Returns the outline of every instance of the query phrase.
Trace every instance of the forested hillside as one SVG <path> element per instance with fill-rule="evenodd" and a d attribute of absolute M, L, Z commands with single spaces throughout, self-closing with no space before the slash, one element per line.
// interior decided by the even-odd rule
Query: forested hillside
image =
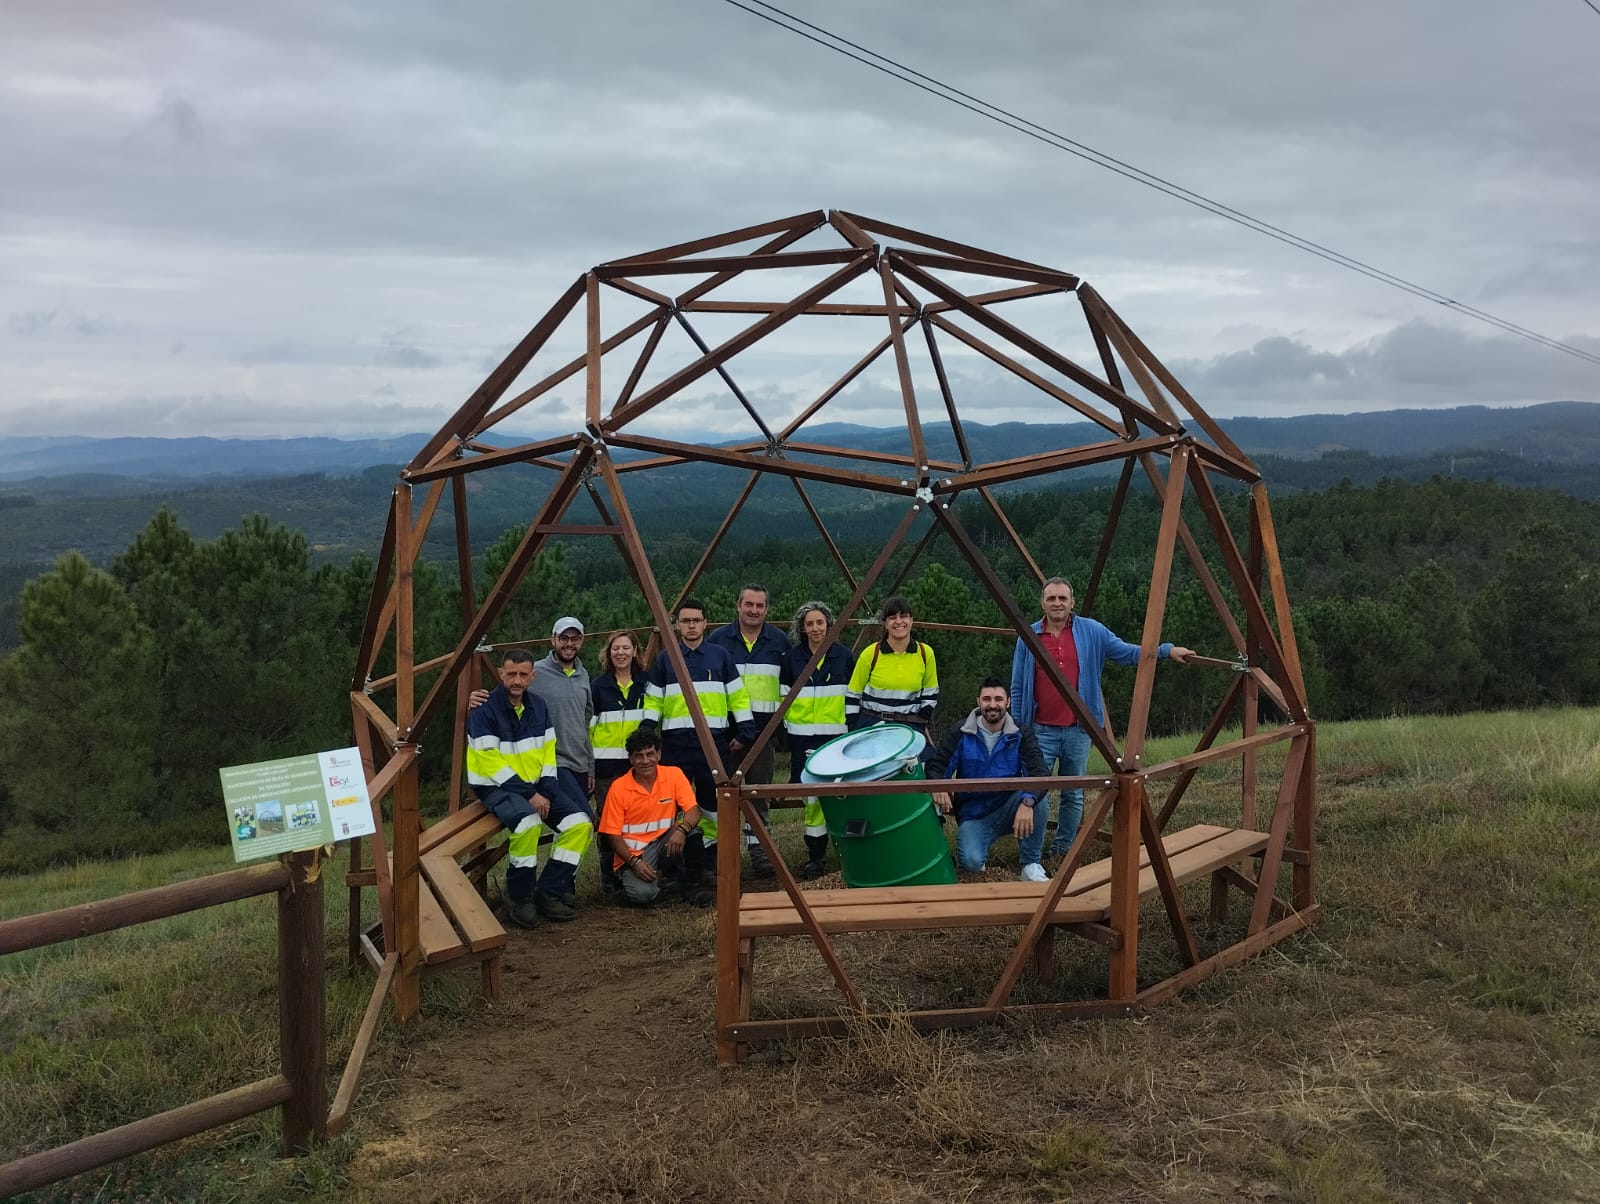
<path fill-rule="evenodd" d="M 181 509 L 164 509 L 103 569 L 70 552 L 25 586 L 18 616 L 19 645 L 0 662 L 0 828 L 6 835 L 0 869 L 60 856 L 161 847 L 179 839 L 215 839 L 216 767 L 343 744 L 349 739 L 345 695 L 371 583 L 372 562 L 363 554 L 320 563 L 306 535 L 257 515 L 213 538 L 195 538 Z M 1600 701 L 1600 505 L 1563 494 L 1442 478 L 1276 496 L 1273 508 L 1315 715 L 1326 719 Z M 840 605 L 850 591 L 811 526 L 786 508 L 751 509 L 736 523 L 698 588 L 715 617 L 730 618 L 738 585 L 756 579 L 771 588 L 775 621 L 812 596 Z M 578 613 L 593 629 L 647 625 L 648 611 L 606 539 L 558 544 L 541 556 L 493 634 L 497 640 L 543 635 L 557 614 Z M 1045 571 L 1070 576 L 1084 595 L 1111 495 L 1107 489 L 1012 493 L 1004 508 Z M 1134 494 L 1124 510 L 1105 577 L 1087 610 L 1126 636 L 1138 638 L 1158 514 L 1152 497 Z M 936 539 L 904 585 L 921 621 L 1002 625 L 1000 613 L 950 546 Z M 672 595 L 699 559 L 717 515 L 709 505 L 639 511 L 650 519 L 648 550 L 665 593 Z M 946 695 L 940 723 L 965 712 L 980 678 L 1008 666 L 1011 639 L 934 633 Z M 430 545 L 417 574 L 417 650 L 423 658 L 454 646 L 461 614 L 453 560 Z M 1203 726 L 1220 691 L 1216 670 L 1167 668 L 1159 674 L 1152 722 L 1163 731 Z M 1219 657 L 1233 654 L 1190 568 L 1177 562 L 1162 635 Z M 965 505 L 957 512 L 1027 611 L 1035 607 L 1038 586 L 989 512 Z M 859 569 L 874 557 L 902 502 L 859 500 L 838 534 L 845 558 Z M 505 563 L 521 532 L 513 526 L 479 556 L 474 573 L 479 597 Z M 424 740 L 424 767 L 437 790 L 450 742 L 437 726 Z M 1133 675 L 1112 668 L 1106 677 L 1108 704 L 1125 712 Z M 1241 528 L 1243 496 L 1225 499 Z M 114 739 L 82 737 L 96 726 L 114 730 Z"/>

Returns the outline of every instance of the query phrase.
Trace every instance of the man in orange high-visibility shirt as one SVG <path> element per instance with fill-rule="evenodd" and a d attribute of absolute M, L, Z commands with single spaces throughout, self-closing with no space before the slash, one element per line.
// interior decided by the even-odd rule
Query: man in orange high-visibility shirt
<path fill-rule="evenodd" d="M 709 906 L 714 898 L 699 883 L 699 808 L 686 775 L 678 767 L 660 765 L 661 739 L 655 728 L 640 728 L 629 734 L 625 743 L 631 771 L 615 780 L 605 800 L 600 832 L 608 840 L 627 902 L 641 907 L 658 899 L 663 876 L 674 873 L 683 900 L 695 906 Z"/>

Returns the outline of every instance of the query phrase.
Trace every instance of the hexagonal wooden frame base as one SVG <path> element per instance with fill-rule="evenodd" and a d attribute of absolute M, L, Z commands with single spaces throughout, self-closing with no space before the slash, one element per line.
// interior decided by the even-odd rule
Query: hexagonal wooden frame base
<path fill-rule="evenodd" d="M 404 469 L 393 496 L 350 698 L 374 802 L 393 792 L 392 880 L 381 843 L 373 857 L 388 949 L 399 955 L 393 996 L 402 1019 L 419 1009 L 417 738 L 455 690 L 453 800 L 461 798 L 463 716 L 474 663 L 488 668 L 486 636 L 539 551 L 554 537 L 611 539 L 650 606 L 658 633 L 671 631 L 670 616 L 622 486 L 627 474 L 694 462 L 736 466 L 750 477 L 683 591 L 703 572 L 758 480 L 773 473 L 790 479 L 852 594 L 827 637 L 834 640 L 874 590 L 919 521 L 933 520 L 884 593 L 896 587 L 934 537 L 945 535 L 1080 716 L 1088 714 L 950 504 L 964 494 L 982 501 L 1036 577 L 1045 575 L 1004 514 L 994 486 L 1114 462 L 1122 468 L 1081 609 L 1091 610 L 1133 476 L 1142 472 L 1163 502 L 1131 706 L 1120 745 L 1108 727 L 1087 718 L 1083 724 L 1112 774 L 1031 780 L 1036 789 L 1077 786 L 1099 791 L 1076 844 L 1041 897 L 984 1005 L 909 1014 L 918 1026 L 968 1025 L 1016 1011 L 1011 993 L 1040 943 L 1054 933 L 1050 916 L 1108 815 L 1111 819 L 1110 976 L 1105 1000 L 1026 1005 L 1028 1013 L 1128 1014 L 1315 923 L 1315 742 L 1265 487 L 1255 465 L 1092 288 L 1069 273 L 841 211 L 813 211 L 602 264 L 581 276 Z M 1229 881 L 1252 900 L 1245 938 L 1202 958 L 1160 837 L 1200 767 L 1233 756 L 1242 761 L 1241 828 L 1255 825 L 1259 749 L 1286 740 L 1289 752 L 1256 866 L 1228 867 Z M 791 786 L 746 784 L 744 774 L 775 734 L 808 669 L 737 766 L 723 765 L 693 691 L 687 696 L 701 745 L 719 783 L 718 825 L 751 819 L 805 930 L 816 944 L 847 1005 L 843 1015 L 752 1021 L 740 985 L 739 841 L 719 842 L 717 1041 L 721 1060 L 736 1060 L 749 1040 L 838 1029 L 865 1008 L 858 991 L 751 804 L 788 798 Z M 1229 677 L 1195 752 L 1154 766 L 1142 764 L 1167 586 L 1180 548 L 1227 631 L 1236 659 L 1199 658 Z M 1104 431 L 1103 439 L 988 464 L 974 460 L 941 350 L 960 344 Z M 790 323 L 821 315 L 883 325 L 862 357 L 785 425 L 770 423 L 732 376 L 737 357 Z M 470 474 L 513 464 L 537 465 L 555 479 L 482 607 L 474 607 L 466 481 Z M 412 641 L 412 568 L 446 489 L 452 500 L 463 606 L 461 636 L 452 650 L 419 663 Z M 882 356 L 892 355 L 905 415 L 906 452 L 855 449 L 798 439 L 806 424 Z M 873 563 L 858 577 L 839 550 L 804 487 L 813 481 L 902 498 L 905 513 Z M 719 446 L 642 434 L 638 422 L 714 375 L 760 436 Z M 1062 295 L 1075 297 L 1100 361 L 1092 371 L 1001 315 L 1011 302 Z M 1147 852 L 1185 969 L 1141 990 L 1137 976 L 1140 846 Z M 492 439 L 505 420 L 574 378 L 584 385 L 583 429 L 511 446 Z M 940 417 L 953 438 L 957 460 L 931 458 L 911 360 L 913 335 L 921 335 Z M 582 352 L 505 397 L 569 317 L 582 325 Z M 1211 483 L 1219 475 L 1250 487 L 1248 546 L 1241 552 Z M 749 323 L 713 347 L 697 326 L 704 314 L 744 316 Z M 730 296 L 732 281 L 771 286 L 799 278 L 801 286 L 772 300 Z M 662 365 L 669 330 L 693 344 L 686 363 Z M 566 512 L 581 493 L 595 504 L 597 523 L 569 523 Z M 1256 717 L 1264 696 L 1288 721 L 1259 730 Z M 815 788 L 816 794 L 883 793 L 883 784 Z M 632 321 L 607 324 L 607 305 L 644 309 Z M 1186 495 L 1206 518 L 1193 533 L 1180 511 Z M 1148 797 L 1151 783 L 1173 782 L 1159 812 Z M 396 672 L 374 680 L 378 658 L 392 650 Z M 1233 716 L 1241 716 L 1240 738 L 1215 744 Z M 1289 898 L 1275 896 L 1283 863 L 1292 868 Z M 685 672 L 677 640 L 663 644 L 680 677 Z M 824 249 L 791 249 L 817 237 L 834 240 Z M 380 708 L 373 695 L 393 690 L 393 706 Z M 645 454 L 618 464 L 613 449 Z M 850 290 L 876 282 L 867 299 Z M 434 675 L 419 703 L 419 679 Z"/>

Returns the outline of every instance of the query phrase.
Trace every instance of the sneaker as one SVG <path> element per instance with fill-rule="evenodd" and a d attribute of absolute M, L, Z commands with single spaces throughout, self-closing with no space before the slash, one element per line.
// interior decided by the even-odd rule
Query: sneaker
<path fill-rule="evenodd" d="M 576 909 L 564 901 L 562 897 L 541 892 L 536 892 L 533 902 L 539 915 L 548 920 L 563 922 L 574 920 L 577 916 Z"/>
<path fill-rule="evenodd" d="M 1028 882 L 1047 882 L 1049 878 L 1040 862 L 1026 864 L 1022 869 L 1020 875 L 1020 880 Z"/>
<path fill-rule="evenodd" d="M 507 913 L 510 920 L 518 926 L 529 929 L 536 928 L 540 921 L 539 911 L 534 900 L 529 898 L 508 901 Z"/>

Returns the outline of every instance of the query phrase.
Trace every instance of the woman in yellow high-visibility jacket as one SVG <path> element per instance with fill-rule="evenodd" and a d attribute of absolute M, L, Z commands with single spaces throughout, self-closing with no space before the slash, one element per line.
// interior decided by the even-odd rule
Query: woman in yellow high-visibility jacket
<path fill-rule="evenodd" d="M 904 723 L 925 732 L 937 704 L 939 691 L 936 659 L 932 648 L 915 640 L 912 635 L 913 617 L 908 600 L 898 594 L 886 600 L 882 608 L 883 638 L 861 652 L 848 686 L 847 697 L 858 710 L 851 727 L 881 722 Z"/>
<path fill-rule="evenodd" d="M 851 650 L 837 641 L 825 646 L 823 642 L 835 616 L 824 602 L 814 601 L 805 603 L 795 614 L 792 629 L 793 644 L 780 670 L 780 688 L 786 693 L 810 662 L 813 671 L 784 718 L 790 758 L 790 782 L 798 782 L 807 756 L 819 746 L 846 732 L 855 708 L 846 691 L 852 665 Z M 807 796 L 804 811 L 804 838 L 809 858 L 799 872 L 803 878 L 814 879 L 827 873 L 828 832 L 819 799 Z"/>

